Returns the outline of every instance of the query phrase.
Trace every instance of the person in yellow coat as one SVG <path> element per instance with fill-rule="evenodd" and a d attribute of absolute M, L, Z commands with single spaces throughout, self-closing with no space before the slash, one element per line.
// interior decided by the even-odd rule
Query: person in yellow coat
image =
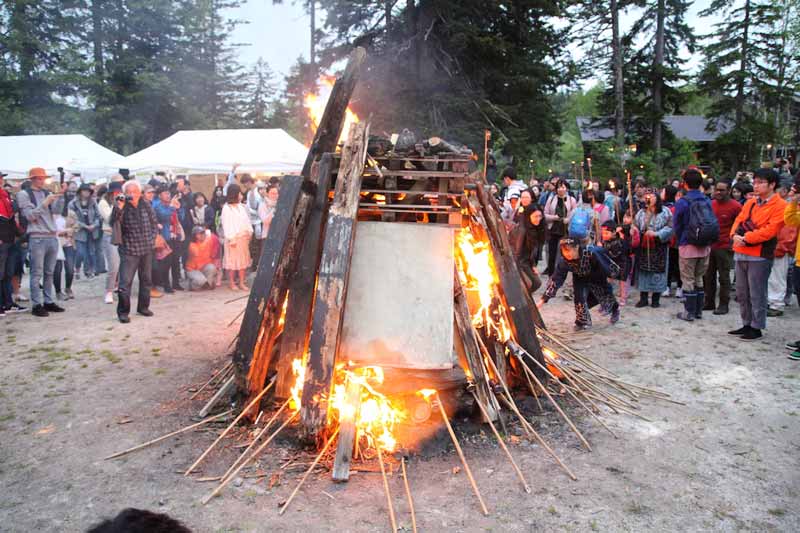
<path fill-rule="evenodd" d="M 800 209 L 797 204 L 800 199 L 800 175 L 799 173 L 787 199 L 787 205 L 784 212 L 784 223 L 788 226 L 800 227 Z M 800 239 L 798 239 L 795 255 L 795 262 L 792 271 L 794 291 L 800 303 Z M 788 357 L 794 360 L 800 360 L 800 340 L 787 344 L 787 348 L 792 350 Z"/>

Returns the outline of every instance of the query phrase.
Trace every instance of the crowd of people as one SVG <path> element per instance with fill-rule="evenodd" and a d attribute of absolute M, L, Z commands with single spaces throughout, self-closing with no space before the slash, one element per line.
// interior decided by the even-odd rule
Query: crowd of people
<path fill-rule="evenodd" d="M 151 317 L 150 300 L 180 291 L 214 290 L 222 285 L 225 271 L 230 290 L 247 291 L 246 276 L 257 262 L 277 205 L 280 184 L 275 177 L 268 182 L 256 180 L 248 174 L 236 175 L 238 165 L 234 165 L 225 182 L 215 185 L 211 201 L 201 192 L 193 192 L 188 180 L 182 177 L 172 180 L 158 174 L 146 184 L 117 175 L 104 184 L 81 183 L 79 179 L 61 180 L 57 185 L 43 167 L 30 168 L 27 179 L 17 187 L 0 174 L 0 315 L 26 311 L 29 300 L 32 315 L 38 317 L 64 312 L 64 301 L 74 299 L 73 282 L 82 275 L 87 279 L 105 275 L 104 303 L 117 304 L 117 317 L 122 324 L 130 321 L 131 287 L 138 276 L 137 314 Z M 29 298 L 19 289 L 26 264 L 29 271 Z"/>
<path fill-rule="evenodd" d="M 590 179 L 574 189 L 566 178 L 555 177 L 541 181 L 533 177 L 527 184 L 518 178 L 514 167 L 507 167 L 490 187 L 496 197 L 527 288 L 533 294 L 544 287 L 536 305 L 543 306 L 565 285 L 566 296 L 574 301 L 576 331 L 592 327 L 591 309 L 599 304 L 599 311 L 615 323 L 632 290 L 638 291 L 637 308 L 660 308 L 663 297 L 677 297 L 683 304 L 675 319 L 692 322 L 702 319 L 704 310 L 719 315 L 728 315 L 733 292 L 738 303 L 742 326 L 728 333 L 745 341 L 763 338 L 768 317 L 780 317 L 795 296 L 800 303 L 800 246 L 798 242 L 800 174 L 783 160 L 748 173 L 738 173 L 735 180 L 709 178 L 696 167 L 688 167 L 681 176 L 660 187 L 651 187 L 642 176 L 633 181 L 630 192 L 615 178 L 603 185 Z M 792 350 L 791 358 L 800 360 L 800 342 L 786 346 Z M 540 275 L 540 262 L 546 267 Z"/>

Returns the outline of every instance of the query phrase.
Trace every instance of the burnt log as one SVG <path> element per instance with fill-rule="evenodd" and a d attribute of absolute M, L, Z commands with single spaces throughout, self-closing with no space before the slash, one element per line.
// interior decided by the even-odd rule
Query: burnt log
<path fill-rule="evenodd" d="M 319 266 L 311 324 L 308 353 L 302 399 L 301 419 L 305 436 L 309 438 L 317 438 L 327 422 L 327 402 L 331 391 L 343 317 L 360 195 L 360 191 L 366 155 L 368 124 L 360 123 L 352 126 L 343 150 L 335 187 L 334 199 L 328 213 L 322 254 Z"/>

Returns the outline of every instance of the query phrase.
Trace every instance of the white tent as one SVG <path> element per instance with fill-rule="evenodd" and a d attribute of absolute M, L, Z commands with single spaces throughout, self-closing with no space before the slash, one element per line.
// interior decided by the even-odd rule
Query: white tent
<path fill-rule="evenodd" d="M 271 175 L 297 173 L 302 169 L 308 149 L 282 129 L 238 129 L 234 130 L 187 130 L 178 132 L 160 142 L 127 157 L 124 166 L 137 175 L 158 171 L 170 171 L 176 174 L 206 174 L 227 173 L 235 162 L 240 163 L 239 172 L 261 173 Z"/>
<path fill-rule="evenodd" d="M 26 178 L 30 167 L 44 167 L 51 175 L 58 176 L 57 167 L 63 167 L 66 173 L 80 173 L 84 181 L 95 181 L 115 173 L 119 169 L 124 157 L 96 143 L 83 135 L 77 134 L 68 135 L 44 135 L 0 136 L 0 171 L 9 174 L 10 178 L 21 179 Z"/>

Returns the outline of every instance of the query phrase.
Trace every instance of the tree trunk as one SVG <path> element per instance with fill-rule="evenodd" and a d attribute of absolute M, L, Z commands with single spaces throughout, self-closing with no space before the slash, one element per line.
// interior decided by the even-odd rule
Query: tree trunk
<path fill-rule="evenodd" d="M 310 18 L 310 57 L 309 62 L 312 67 L 315 65 L 316 53 L 316 0 L 310 0 L 308 3 L 309 14 Z"/>
<path fill-rule="evenodd" d="M 652 124 L 653 142 L 657 165 L 661 167 L 661 158 L 659 154 L 662 142 L 663 96 L 663 73 L 665 37 L 665 21 L 666 15 L 665 0 L 658 0 L 657 9 L 657 21 L 656 40 L 654 64 L 654 76 L 652 93 L 653 101 L 653 111 L 654 115 Z"/>
<path fill-rule="evenodd" d="M 743 29 L 740 50 L 740 65 L 737 77 L 737 87 L 735 101 L 736 101 L 735 112 L 735 126 L 737 129 L 741 127 L 744 117 L 744 93 L 746 76 L 747 76 L 749 44 L 749 33 L 751 6 L 751 0 L 745 0 L 745 11 L 743 23 Z"/>
<path fill-rule="evenodd" d="M 622 53 L 619 28 L 619 8 L 617 0 L 611 0 L 612 34 L 612 48 L 614 79 L 615 116 L 614 131 L 615 142 L 620 151 L 620 155 L 625 142 L 623 77 L 622 66 Z"/>
<path fill-rule="evenodd" d="M 384 10 L 385 26 L 385 32 L 388 37 L 391 33 L 392 13 L 392 9 L 394 2 L 391 0 L 385 0 Z"/>

